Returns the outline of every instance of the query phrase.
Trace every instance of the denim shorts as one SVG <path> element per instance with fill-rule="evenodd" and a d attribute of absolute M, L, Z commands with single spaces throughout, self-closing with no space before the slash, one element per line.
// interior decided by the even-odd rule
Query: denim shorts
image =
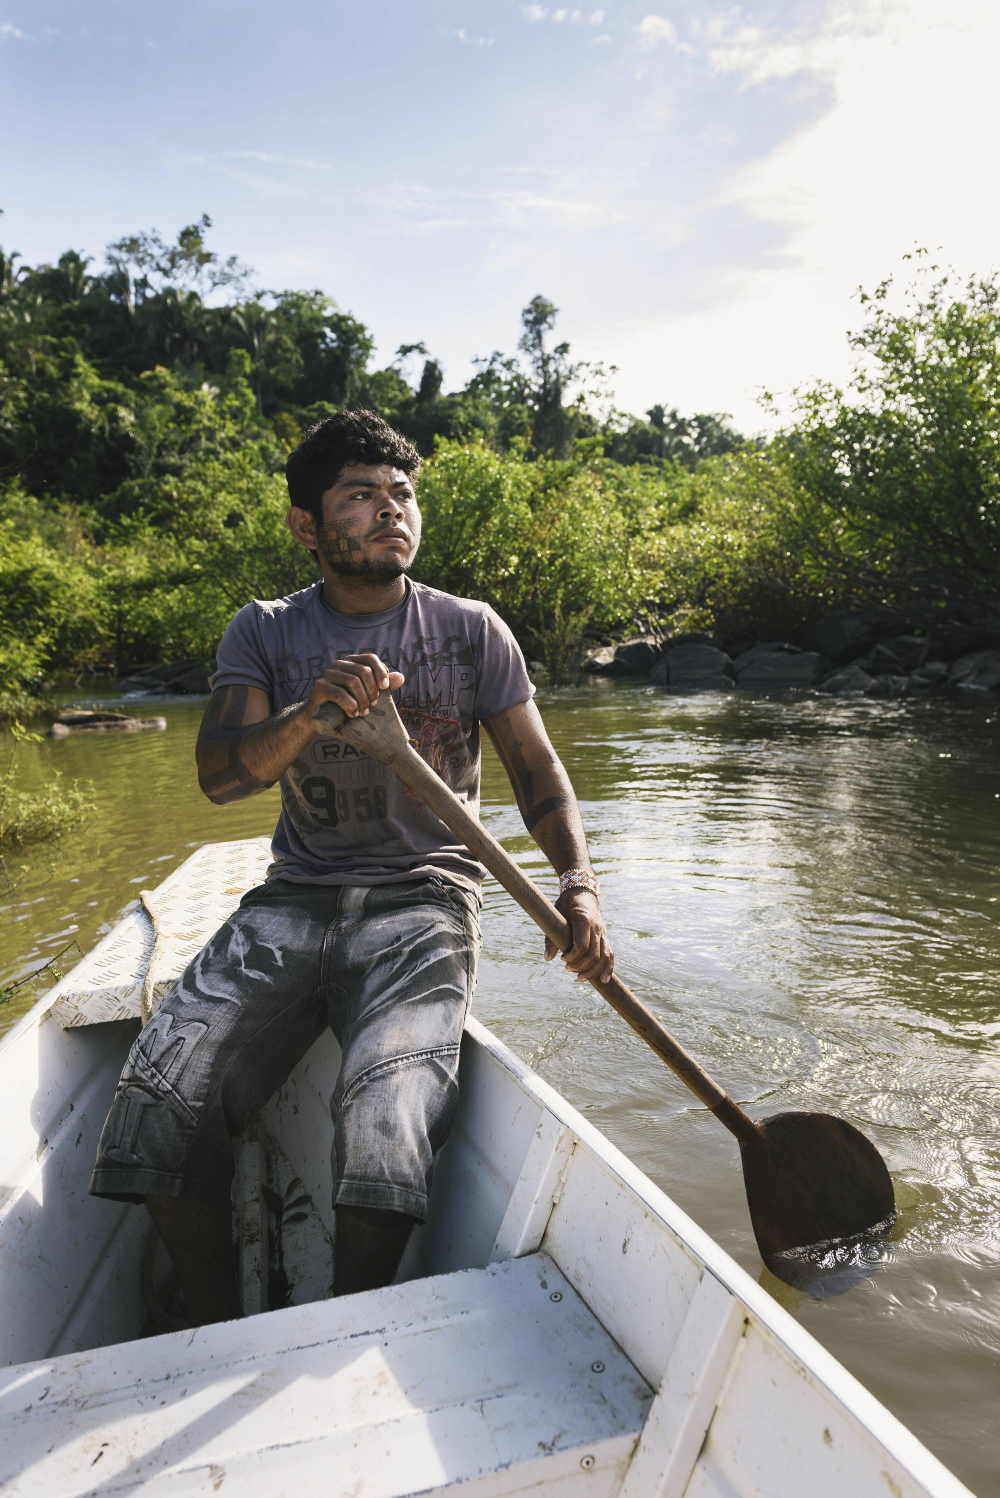
<path fill-rule="evenodd" d="M 90 1189 L 94 1195 L 139 1203 L 148 1194 L 214 1205 L 228 1203 L 234 1166 L 231 1138 L 245 1129 L 249 1114 L 265 1105 L 328 1024 L 342 1046 L 342 1064 L 331 1102 L 334 1127 L 333 1202 L 339 1204 L 390 1209 L 424 1221 L 433 1159 L 448 1138 L 457 1111 L 459 1047 L 474 984 L 480 945 L 477 896 L 434 879 L 366 887 L 302 884 L 276 879 L 252 891 L 191 963 L 131 1049 L 102 1134 Z"/>

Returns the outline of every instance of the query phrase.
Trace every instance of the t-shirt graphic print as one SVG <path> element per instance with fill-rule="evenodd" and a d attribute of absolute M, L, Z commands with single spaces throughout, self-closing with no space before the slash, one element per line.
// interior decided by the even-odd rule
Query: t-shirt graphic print
<path fill-rule="evenodd" d="M 453 597 L 405 578 L 405 597 L 397 607 L 375 615 L 344 615 L 325 606 L 319 583 L 285 599 L 249 603 L 233 618 L 220 645 L 212 688 L 244 683 L 266 691 L 274 713 L 310 697 L 315 681 L 340 657 L 371 651 L 405 680 L 394 696 L 404 725 L 423 757 L 475 815 L 479 813 L 480 721 L 534 695 L 521 652 L 505 623 L 485 604 Z M 337 739 L 316 738 L 280 779 L 282 810 L 272 843 L 272 862 L 267 875 L 300 882 L 365 885 L 437 876 L 476 891 L 485 871 L 453 834 L 405 787 L 394 771 Z"/>

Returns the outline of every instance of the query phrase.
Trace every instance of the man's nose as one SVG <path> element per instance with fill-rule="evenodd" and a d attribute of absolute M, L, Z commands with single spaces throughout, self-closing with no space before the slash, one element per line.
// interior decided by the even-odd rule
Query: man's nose
<path fill-rule="evenodd" d="M 384 500 L 380 508 L 379 515 L 379 519 L 388 519 L 401 520 L 405 512 L 400 501 L 393 497 L 388 499 Z"/>

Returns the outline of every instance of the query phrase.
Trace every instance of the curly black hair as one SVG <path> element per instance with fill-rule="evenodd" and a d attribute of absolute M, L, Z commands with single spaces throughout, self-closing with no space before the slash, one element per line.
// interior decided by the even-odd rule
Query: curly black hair
<path fill-rule="evenodd" d="M 413 445 L 379 416 L 370 410 L 360 409 L 340 412 L 312 428 L 286 462 L 286 477 L 291 504 L 310 512 L 317 523 L 322 523 L 322 497 L 336 482 L 345 467 L 351 465 L 390 465 L 414 479 L 420 467 L 420 455 Z"/>

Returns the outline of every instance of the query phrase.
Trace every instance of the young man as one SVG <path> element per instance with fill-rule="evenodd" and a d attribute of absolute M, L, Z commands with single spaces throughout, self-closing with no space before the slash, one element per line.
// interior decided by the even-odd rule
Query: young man
<path fill-rule="evenodd" d="M 252 891 L 191 964 L 133 1046 L 104 1129 L 90 1191 L 97 1195 L 147 1204 L 171 1254 L 194 1325 L 239 1316 L 231 1249 L 232 1137 L 277 1089 L 327 1024 L 344 1051 L 334 1097 L 335 1294 L 346 1294 L 391 1283 L 413 1224 L 425 1218 L 432 1161 L 448 1137 L 456 1113 L 458 1055 L 478 958 L 481 866 L 387 768 L 319 732 L 313 714 L 329 700 L 353 716 L 366 715 L 382 691 L 391 692 L 421 753 L 473 812 L 478 811 L 481 721 L 508 771 L 526 826 L 561 877 L 560 906 L 575 937 L 563 961 L 579 978 L 610 978 L 614 963 L 573 789 L 546 736 L 520 650 L 506 626 L 486 605 L 440 593 L 406 577 L 419 546 L 421 521 L 414 487 L 420 457 L 408 442 L 370 412 L 343 412 L 315 428 L 288 460 L 289 528 L 318 559 L 323 581 L 285 599 L 250 603 L 234 617 L 223 639 L 196 754 L 201 788 L 217 805 L 243 799 L 280 782 L 282 803 L 266 884 Z"/>

